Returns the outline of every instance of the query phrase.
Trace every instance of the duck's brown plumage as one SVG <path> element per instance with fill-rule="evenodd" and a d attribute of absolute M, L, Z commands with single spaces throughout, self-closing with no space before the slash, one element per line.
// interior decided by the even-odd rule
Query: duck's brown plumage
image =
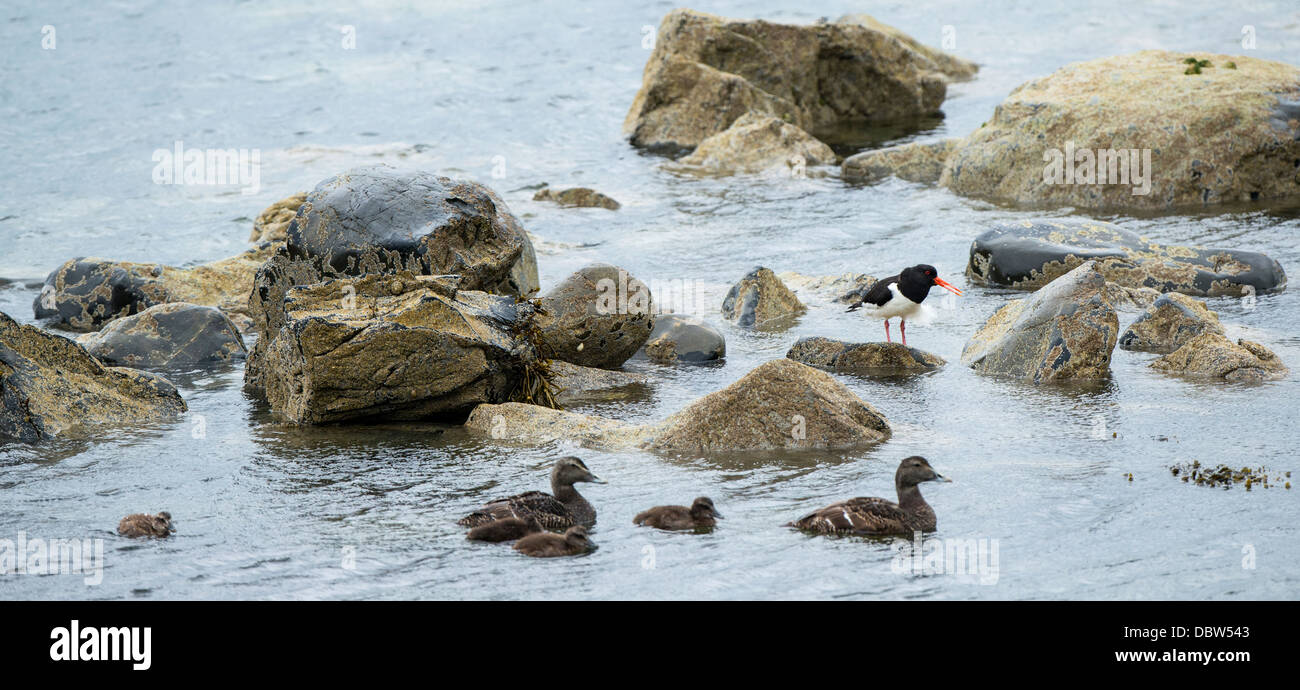
<path fill-rule="evenodd" d="M 716 520 L 723 517 L 715 508 L 712 500 L 707 497 L 698 497 L 690 507 L 675 505 L 653 507 L 634 516 L 634 524 L 669 530 L 709 529 L 716 525 Z"/>
<path fill-rule="evenodd" d="M 592 473 L 578 457 L 566 457 L 558 460 L 551 472 L 551 484 L 554 495 L 539 491 L 532 491 L 490 501 L 478 510 L 460 519 L 457 524 L 468 527 L 475 527 L 506 518 L 520 518 L 535 517 L 545 529 L 565 529 L 574 525 L 590 526 L 595 524 L 596 512 L 593 506 L 577 492 L 573 485 L 578 482 L 605 483 Z"/>
<path fill-rule="evenodd" d="M 549 532 L 542 532 L 528 535 L 517 542 L 513 548 L 526 555 L 534 557 L 554 557 L 574 555 L 584 553 L 591 549 L 592 545 L 587 536 L 587 528 L 580 526 L 572 526 L 562 535 Z"/>
<path fill-rule="evenodd" d="M 916 531 L 928 532 L 937 529 L 937 517 L 921 495 L 917 485 L 925 481 L 949 481 L 934 471 L 924 458 L 912 455 L 901 462 L 895 476 L 896 489 L 899 499 L 898 503 L 875 497 L 859 497 L 831 504 L 786 525 L 822 534 L 853 535 L 888 535 L 911 534 Z"/>
<path fill-rule="evenodd" d="M 174 530 L 171 524 L 171 515 L 166 512 L 161 512 L 156 515 L 142 514 L 132 514 L 125 517 L 119 522 L 118 533 L 123 536 L 130 537 L 168 537 Z"/>
<path fill-rule="evenodd" d="M 543 527 L 535 517 L 531 516 L 525 519 L 511 517 L 493 521 L 470 529 L 466 539 L 490 542 L 501 542 L 519 539 L 527 535 L 543 531 Z"/>

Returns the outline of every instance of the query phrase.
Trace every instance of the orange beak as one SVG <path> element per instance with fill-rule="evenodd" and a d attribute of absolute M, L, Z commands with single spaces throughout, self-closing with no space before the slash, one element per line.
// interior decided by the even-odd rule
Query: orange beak
<path fill-rule="evenodd" d="M 934 284 L 944 288 L 954 293 L 959 296 L 963 294 L 961 290 L 940 278 L 936 277 L 932 280 Z"/>

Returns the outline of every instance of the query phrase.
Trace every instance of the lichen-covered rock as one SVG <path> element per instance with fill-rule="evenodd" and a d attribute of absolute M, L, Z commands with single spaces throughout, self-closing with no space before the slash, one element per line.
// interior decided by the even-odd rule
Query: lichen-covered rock
<path fill-rule="evenodd" d="M 1261 381 L 1281 378 L 1289 372 L 1275 354 L 1260 344 L 1240 339 L 1235 344 L 1219 333 L 1204 333 L 1191 339 L 1175 351 L 1160 358 L 1151 363 L 1151 368 L 1169 373 L 1197 377 L 1221 378 L 1232 382 Z"/>
<path fill-rule="evenodd" d="M 643 346 L 653 329 L 654 321 L 652 296 L 649 287 L 620 268 L 606 264 L 592 264 L 572 274 L 540 299 L 541 307 L 535 321 L 540 332 L 545 356 L 584 366 L 612 369 L 620 366 Z"/>
<path fill-rule="evenodd" d="M 33 305 L 36 318 L 50 320 L 61 327 L 74 331 L 87 332 L 98 330 L 112 320 L 139 313 L 158 304 L 181 302 L 216 307 L 238 321 L 246 321 L 248 310 L 247 298 L 258 269 L 271 256 L 272 244 L 263 244 L 231 258 L 189 268 L 180 268 L 158 264 L 113 261 L 92 257 L 72 259 L 50 273 Z"/>
<path fill-rule="evenodd" d="M 920 373 L 936 369 L 947 363 L 941 357 L 897 343 L 870 342 L 866 343 L 852 343 L 821 337 L 805 337 L 798 340 L 787 353 L 787 358 L 807 365 L 830 370 L 875 375 L 886 375 Z"/>
<path fill-rule="evenodd" d="M 217 308 L 183 303 L 167 303 L 151 307 L 140 313 L 112 321 L 99 331 L 80 336 L 77 341 L 101 362 L 136 367 L 156 367 L 207 362 L 226 362 L 245 357 L 246 351 L 238 328 Z"/>
<path fill-rule="evenodd" d="M 812 133 L 844 123 L 896 120 L 936 113 L 945 96 L 947 79 L 942 71 L 952 69 L 951 63 L 941 64 L 900 38 L 897 30 L 887 31 L 854 20 L 799 26 L 729 19 L 681 8 L 666 15 L 658 30 L 655 46 L 644 70 L 643 83 L 623 124 L 635 146 L 669 149 L 692 149 L 709 137 L 725 130 L 749 111 L 772 115 Z"/>
<path fill-rule="evenodd" d="M 1259 252 L 1157 244 L 1112 224 L 1092 221 L 1047 220 L 999 225 L 979 235 L 971 245 L 967 275 L 974 283 L 1030 290 L 1038 289 L 1087 261 L 1093 261 L 1107 281 L 1129 288 L 1152 288 L 1160 292 L 1176 292 L 1197 296 L 1236 296 L 1283 289 L 1287 281 L 1285 272 L 1277 261 Z"/>
<path fill-rule="evenodd" d="M 809 276 L 790 271 L 785 271 L 776 275 L 784 284 L 798 294 L 814 295 L 827 300 L 846 305 L 856 303 L 874 286 L 877 280 L 874 276 L 860 273 L 847 273 L 835 275 Z"/>
<path fill-rule="evenodd" d="M 259 382 L 272 409 L 288 422 L 318 424 L 382 416 L 390 421 L 462 416 L 480 402 L 504 402 L 521 379 L 523 362 L 536 359 L 536 352 L 515 333 L 529 317 L 531 305 L 508 297 L 457 289 L 457 277 L 418 275 L 407 270 L 388 274 L 373 273 L 354 278 L 343 278 L 289 289 L 283 302 L 283 325 L 270 338 L 261 357 Z"/>
<path fill-rule="evenodd" d="M 722 305 L 722 315 L 728 320 L 745 327 L 761 326 L 767 322 L 786 317 L 799 315 L 806 312 L 806 307 L 790 289 L 768 268 L 756 267 L 729 290 Z"/>
<path fill-rule="evenodd" d="M 1065 205 L 1081 208 L 1156 209 L 1249 201 L 1270 202 L 1300 198 L 1300 172 L 1293 163 L 1300 158 L 1300 67 L 1248 57 L 1148 50 L 1067 65 L 1050 75 L 1019 86 L 996 109 L 991 120 L 962 141 L 948 157 L 939 184 L 960 194 L 1014 203 Z M 1186 74 L 1188 58 L 1209 60 L 1210 66 L 1195 74 Z M 1058 163 L 1062 173 L 1053 184 L 1047 167 Z M 1074 157 L 1071 177 L 1065 178 L 1067 149 Z M 1145 183 L 1133 174 L 1135 151 Z M 1124 153 L 1126 168 L 1109 153 Z M 1105 162 L 1097 160 L 1097 150 L 1106 152 Z M 1107 184 L 1098 184 L 1104 171 Z"/>
<path fill-rule="evenodd" d="M 1117 310 L 1122 311 L 1139 311 L 1147 309 L 1164 293 L 1149 287 L 1142 287 L 1136 288 L 1123 286 L 1108 281 L 1102 293 L 1109 304 Z"/>
<path fill-rule="evenodd" d="M 541 445 L 559 440 L 574 441 L 590 446 L 612 449 L 636 446 L 646 429 L 615 420 L 523 403 L 512 402 L 500 404 L 482 404 L 473 409 L 465 423 L 466 430 L 492 439 Z"/>
<path fill-rule="evenodd" d="M 612 210 L 617 210 L 622 206 L 619 202 L 604 194 L 589 188 L 579 187 L 560 190 L 555 190 L 545 186 L 534 194 L 533 201 L 551 201 L 567 207 L 597 207 Z"/>
<path fill-rule="evenodd" d="M 1124 350 L 1163 353 L 1171 353 L 1195 337 L 1204 333 L 1223 334 L 1224 330 L 1215 312 L 1209 310 L 1204 302 L 1178 293 L 1169 293 L 1159 297 L 1120 337 L 1119 347 Z"/>
<path fill-rule="evenodd" d="M 30 442 L 73 433 L 74 426 L 134 423 L 166 419 L 186 412 L 186 405 L 174 386 L 159 376 L 126 368 L 106 367 L 73 341 L 14 321 L 7 315 L 0 312 L 0 437 Z"/>
<path fill-rule="evenodd" d="M 739 118 L 727 129 L 703 140 L 691 154 L 677 161 L 673 168 L 688 171 L 697 171 L 712 174 L 740 174 L 779 170 L 798 176 L 804 174 L 807 167 L 835 164 L 837 157 L 831 148 L 796 126 L 769 114 L 749 112 Z"/>
<path fill-rule="evenodd" d="M 1011 301 L 1000 309 L 981 327 L 964 348 L 960 361 L 979 372 L 1039 382 L 1079 379 L 1100 379 L 1109 376 L 1109 364 L 1118 335 L 1118 316 L 1104 296 L 1105 279 L 1090 260 L 1025 298 Z"/>
<path fill-rule="evenodd" d="M 892 176 L 911 182 L 936 183 L 941 177 L 946 161 L 960 140 L 949 139 L 931 143 L 911 143 L 880 149 L 864 151 L 845 159 L 842 165 L 842 175 L 844 179 L 862 182 L 872 182 Z"/>
<path fill-rule="evenodd" d="M 725 358 L 726 351 L 725 338 L 717 329 L 698 318 L 674 314 L 661 314 L 656 317 L 654 328 L 645 346 L 646 353 L 649 359 L 661 363 L 692 362 L 692 363 L 717 361 Z"/>
<path fill-rule="evenodd" d="M 274 203 L 259 214 L 255 220 L 253 230 L 248 241 L 259 244 L 266 242 L 282 242 L 286 239 L 288 227 L 296 215 L 298 208 L 306 201 L 307 192 L 301 192 Z"/>

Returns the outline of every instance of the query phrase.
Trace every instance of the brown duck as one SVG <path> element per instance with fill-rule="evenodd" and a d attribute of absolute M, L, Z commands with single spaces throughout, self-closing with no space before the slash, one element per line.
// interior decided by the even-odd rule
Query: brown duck
<path fill-rule="evenodd" d="M 535 516 L 530 515 L 525 519 L 510 517 L 493 521 L 470 529 L 466 539 L 490 542 L 501 542 L 519 539 L 530 534 L 542 532 L 543 528 Z"/>
<path fill-rule="evenodd" d="M 916 531 L 928 532 L 936 530 L 937 522 L 936 515 L 920 494 L 918 484 L 927 481 L 951 481 L 936 472 L 924 457 L 910 456 L 901 462 L 895 476 L 898 504 L 876 497 L 858 497 L 832 504 L 786 525 L 821 534 L 852 535 L 884 535 L 911 534 Z"/>
<path fill-rule="evenodd" d="M 171 523 L 171 515 L 167 512 L 161 512 L 155 515 L 141 514 L 131 514 L 121 520 L 118 527 L 118 533 L 123 536 L 130 537 L 166 537 L 175 531 Z"/>
<path fill-rule="evenodd" d="M 582 554 L 590 550 L 594 546 L 588 538 L 586 528 L 582 526 L 572 526 L 562 535 L 549 532 L 542 532 L 529 535 L 519 540 L 513 548 L 526 555 L 536 557 L 555 557 Z"/>
<path fill-rule="evenodd" d="M 457 524 L 468 527 L 475 527 L 508 517 L 525 518 L 532 516 L 546 529 L 565 529 L 574 525 L 590 526 L 595 524 L 596 512 L 593 506 L 577 492 L 573 485 L 579 482 L 606 483 L 592 473 L 579 458 L 569 456 L 557 460 L 550 474 L 553 495 L 538 491 L 532 491 L 504 498 L 494 499 L 478 510 L 460 519 Z"/>
<path fill-rule="evenodd" d="M 724 518 L 716 509 L 712 500 L 707 497 L 697 497 L 690 507 L 674 505 L 653 507 L 634 516 L 634 524 L 647 526 L 665 530 L 679 530 L 708 529 L 714 527 L 717 519 Z"/>

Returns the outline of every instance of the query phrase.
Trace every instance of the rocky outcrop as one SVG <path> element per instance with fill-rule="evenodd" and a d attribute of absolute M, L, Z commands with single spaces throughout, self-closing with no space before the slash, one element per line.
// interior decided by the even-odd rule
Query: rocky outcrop
<path fill-rule="evenodd" d="M 1176 292 L 1197 296 L 1240 296 L 1284 288 L 1288 279 L 1277 261 L 1259 252 L 1157 244 L 1112 224 L 1092 221 L 1048 221 L 1001 224 L 979 235 L 972 244 L 966 274 L 974 283 L 1030 290 L 1038 289 L 1087 261 L 1092 261 L 1107 281 L 1129 288 L 1152 288 L 1160 292 Z"/>
<path fill-rule="evenodd" d="M 1120 337 L 1119 347 L 1126 350 L 1162 353 L 1172 353 L 1196 336 L 1206 333 L 1223 334 L 1224 330 L 1215 312 L 1209 310 L 1204 302 L 1178 293 L 1169 293 L 1159 297 Z"/>
<path fill-rule="evenodd" d="M 266 242 L 282 242 L 286 239 L 288 227 L 296 215 L 298 208 L 306 201 L 307 192 L 301 192 L 274 203 L 257 216 L 254 222 L 254 226 L 249 241 L 258 244 Z"/>
<path fill-rule="evenodd" d="M 623 125 L 635 146 L 677 150 L 694 148 L 706 139 L 725 130 L 749 111 L 771 115 L 812 133 L 841 124 L 905 119 L 937 113 L 947 91 L 944 70 L 952 70 L 952 63 L 940 63 L 915 48 L 895 31 L 865 25 L 861 19 L 801 26 L 729 19 L 679 8 L 664 17 L 643 76 L 643 82 Z"/>
<path fill-rule="evenodd" d="M 183 303 L 167 303 L 151 307 L 140 313 L 112 321 L 101 330 L 81 336 L 77 341 L 103 363 L 139 367 L 157 367 L 208 362 L 226 362 L 245 357 L 246 351 L 238 329 L 221 311 L 215 308 Z"/>
<path fill-rule="evenodd" d="M 1106 378 L 1109 374 L 1109 365 L 1118 334 L 1118 316 L 1103 295 L 1105 280 L 1094 262 L 1088 261 L 1024 299 L 1013 300 L 1001 308 L 981 327 L 964 348 L 960 361 L 981 373 L 1012 377 L 1037 382 Z"/>
<path fill-rule="evenodd" d="M 866 14 L 857 13 L 843 16 L 837 20 L 837 24 L 857 25 L 892 36 L 900 41 L 919 54 L 935 63 L 935 70 L 956 81 L 971 79 L 978 73 L 978 64 L 961 59 L 925 45 L 895 27 L 885 24 Z"/>
<path fill-rule="evenodd" d="M 654 328 L 645 346 L 646 355 L 653 361 L 668 364 L 679 362 L 693 363 L 719 361 L 726 357 L 725 337 L 716 329 L 699 318 L 674 314 L 661 314 L 656 317 Z"/>
<path fill-rule="evenodd" d="M 921 373 L 934 370 L 946 363 L 941 357 L 896 343 L 871 342 L 867 343 L 852 343 L 821 337 L 805 337 L 798 340 L 786 354 L 789 359 L 822 369 L 871 375 L 891 375 Z"/>
<path fill-rule="evenodd" d="M 1240 339 L 1235 344 L 1219 333 L 1204 333 L 1191 339 L 1175 351 L 1162 357 L 1151 363 L 1152 368 L 1164 372 L 1195 377 L 1221 378 L 1232 382 L 1261 381 L 1281 378 L 1289 372 L 1275 354 L 1260 344 Z"/>
<path fill-rule="evenodd" d="M 0 312 L 0 437 L 32 442 L 57 436 L 75 434 L 74 428 L 80 426 L 137 423 L 168 419 L 186 411 L 186 405 L 174 386 L 161 377 L 132 369 L 107 367 L 71 340 L 17 322 Z"/>
<path fill-rule="evenodd" d="M 617 210 L 622 206 L 619 202 L 604 194 L 589 188 L 578 187 L 559 190 L 544 187 L 535 193 L 533 201 L 551 201 L 567 207 L 597 207 L 612 210 Z"/>
<path fill-rule="evenodd" d="M 673 168 L 686 171 L 713 174 L 750 174 L 773 170 L 781 171 L 794 176 L 805 175 L 807 167 L 835 164 L 837 157 L 831 148 L 794 125 L 771 115 L 754 112 L 749 112 L 739 118 L 727 129 L 703 140 L 691 154 L 677 161 Z"/>
<path fill-rule="evenodd" d="M 1300 197 L 1300 172 L 1294 162 L 1300 159 L 1300 67 L 1250 57 L 1147 51 L 1071 64 L 1050 75 L 1019 86 L 996 109 L 991 119 L 959 144 L 947 158 L 939 184 L 960 194 L 1006 202 L 1114 209 L 1162 209 L 1236 202 L 1295 200 Z M 1209 67 L 1188 75 L 1187 59 L 1208 59 Z"/>
<path fill-rule="evenodd" d="M 707 452 L 799 448 L 856 448 L 872 446 L 891 437 L 890 425 L 879 412 L 825 372 L 783 358 L 760 365 L 733 384 L 691 404 L 657 424 L 633 425 L 602 418 L 521 404 L 481 405 L 473 411 L 466 426 L 469 430 L 498 439 L 544 443 L 564 439 L 607 448 L 637 447 L 666 452 Z"/>
<path fill-rule="evenodd" d="M 930 183 L 939 182 L 946 161 L 961 140 L 949 139 L 931 143 L 911 143 L 880 149 L 864 151 L 845 159 L 842 165 L 842 175 L 844 179 L 861 182 L 873 182 L 892 176 L 911 182 Z"/>
<path fill-rule="evenodd" d="M 728 320 L 745 327 L 761 326 L 774 320 L 803 314 L 807 309 L 794 293 L 768 268 L 756 267 L 728 291 L 722 306 L 722 315 Z"/>
<path fill-rule="evenodd" d="M 572 274 L 541 298 L 536 324 L 540 332 L 545 356 L 589 367 L 618 368 L 644 345 L 654 327 L 653 301 L 649 288 L 620 268 L 605 264 L 593 264 Z"/>

